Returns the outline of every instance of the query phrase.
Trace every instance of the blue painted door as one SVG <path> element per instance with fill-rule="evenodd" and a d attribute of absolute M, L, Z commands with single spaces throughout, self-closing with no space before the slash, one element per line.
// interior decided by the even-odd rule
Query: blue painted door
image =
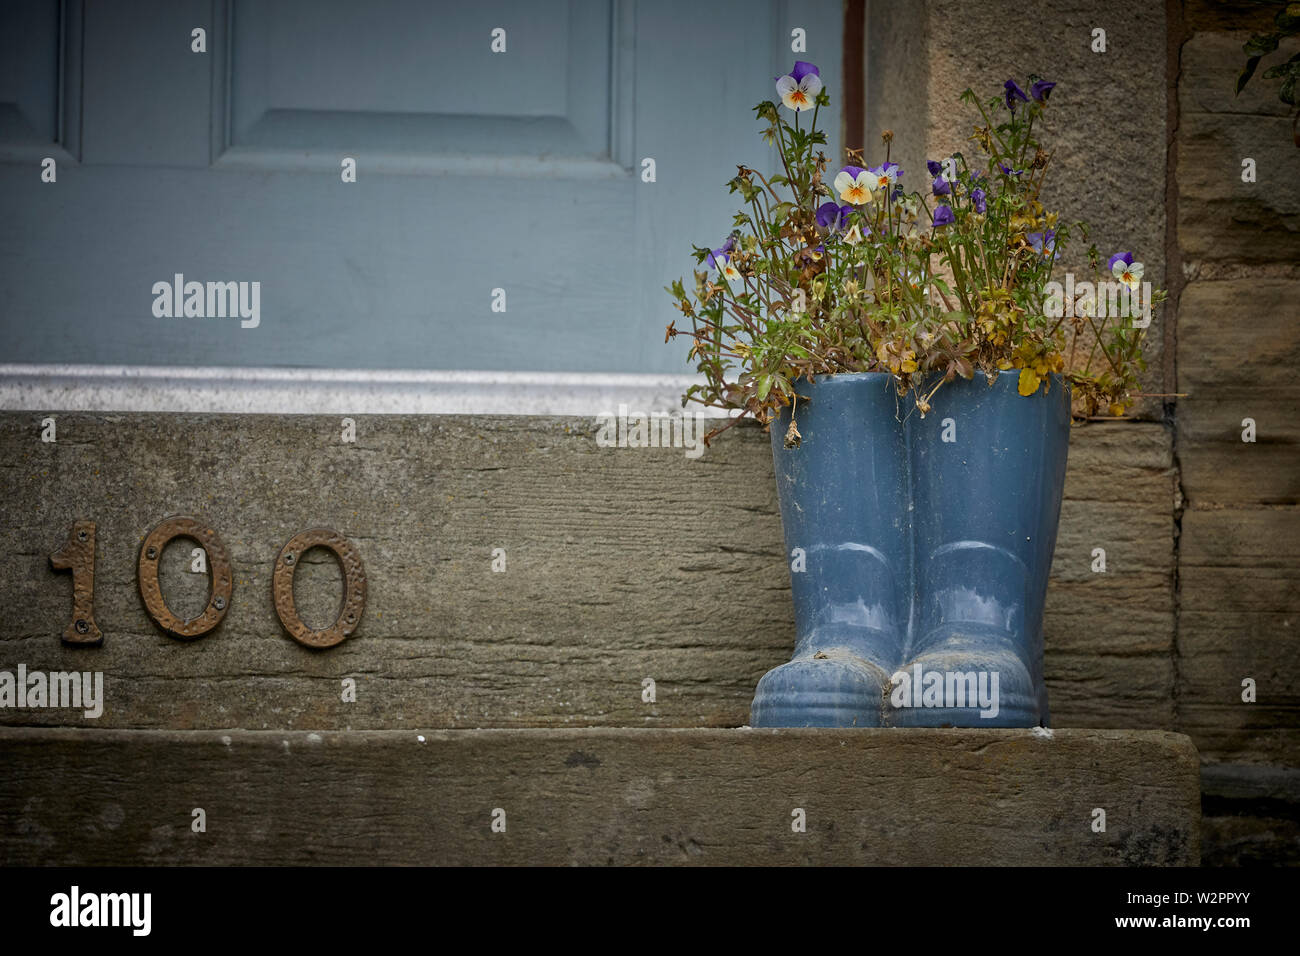
<path fill-rule="evenodd" d="M 718 244 L 728 232 L 736 203 L 724 186 L 740 162 L 770 171 L 773 159 L 751 111 L 796 58 L 817 62 L 838 105 L 841 4 L 836 0 L 755 3 L 738 0 L 522 0 L 466 4 L 399 0 L 133 0 L 127 2 L 4 0 L 0 5 L 0 294 L 4 362 L 154 365 L 683 372 L 684 347 L 662 345 L 662 329 L 675 314 L 662 286 L 691 269 L 690 242 Z M 237 313 L 237 283 L 257 283 L 256 324 Z M 795 29 L 806 33 L 807 53 L 790 52 Z M 186 316 L 187 285 L 206 289 Z M 838 110 L 826 122 L 838 150 Z M 653 160 L 654 182 L 644 182 L 645 160 Z"/>

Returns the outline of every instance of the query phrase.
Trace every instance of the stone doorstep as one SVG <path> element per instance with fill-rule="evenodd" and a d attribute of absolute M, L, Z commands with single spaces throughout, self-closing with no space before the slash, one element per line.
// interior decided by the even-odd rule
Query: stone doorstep
<path fill-rule="evenodd" d="M 1163 731 L 1027 730 L 616 729 L 288 732 L 0 728 L 0 863 L 7 865 L 471 864 L 1196 865 L 1200 858 L 1200 780 L 1197 751 L 1187 736 Z M 192 829 L 201 807 L 207 831 Z"/>

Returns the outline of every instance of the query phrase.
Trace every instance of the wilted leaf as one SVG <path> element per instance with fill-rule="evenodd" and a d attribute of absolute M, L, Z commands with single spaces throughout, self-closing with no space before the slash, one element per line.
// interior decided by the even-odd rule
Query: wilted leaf
<path fill-rule="evenodd" d="M 1026 367 L 1021 369 L 1018 381 L 1018 391 L 1020 395 L 1025 396 L 1033 395 L 1038 389 L 1040 382 L 1040 376 L 1031 368 Z"/>
<path fill-rule="evenodd" d="M 1245 67 L 1239 75 L 1236 84 L 1235 91 L 1238 96 L 1254 74 L 1262 56 L 1252 56 L 1247 61 Z"/>
<path fill-rule="evenodd" d="M 792 203 L 787 201 L 781 202 L 772 207 L 771 214 L 771 220 L 774 224 L 783 222 L 789 214 L 796 206 Z"/>

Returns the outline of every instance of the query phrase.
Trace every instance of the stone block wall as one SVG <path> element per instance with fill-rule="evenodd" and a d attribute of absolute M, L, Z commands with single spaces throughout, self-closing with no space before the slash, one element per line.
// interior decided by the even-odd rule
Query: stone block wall
<path fill-rule="evenodd" d="M 1069 653 L 1083 660 L 1142 650 L 1160 658 L 1132 657 L 1129 686 L 1145 707 L 1133 709 L 1133 726 L 1179 730 L 1190 734 L 1201 751 L 1205 816 L 1203 854 L 1206 863 L 1300 862 L 1300 543 L 1300 180 L 1300 160 L 1287 107 L 1277 99 L 1277 82 L 1256 77 L 1238 97 L 1233 88 L 1246 59 L 1241 46 L 1254 32 L 1267 32 L 1277 8 L 1251 3 L 1181 2 L 1130 4 L 1101 0 L 1067 0 L 1028 7 L 1010 0 L 927 0 L 912 4 L 868 2 L 866 17 L 866 146 L 875 149 L 883 128 L 895 131 L 894 158 L 911 171 L 956 149 L 968 149 L 970 117 L 957 98 L 967 86 L 991 97 L 1006 79 L 1036 73 L 1058 82 L 1048 109 L 1054 166 L 1044 200 L 1070 219 L 1086 219 L 1100 251 L 1132 250 L 1171 297 L 1147 337 L 1147 398 L 1136 415 L 1172 429 L 1171 494 L 1148 511 L 1128 513 L 1135 542 L 1167 520 L 1175 530 L 1175 572 L 1168 591 L 1174 629 L 1168 636 L 1146 616 L 1133 616 L 1112 638 L 1100 639 L 1085 617 L 1071 632 Z M 1115 456 L 1144 434 L 1133 422 L 1112 425 L 1108 445 Z M 1264 61 L 1259 73 L 1300 49 L 1294 42 Z M 1114 573 L 1150 572 L 1145 556 Z M 1255 160 L 1255 182 L 1242 181 L 1244 159 Z M 1255 441 L 1243 441 L 1244 419 L 1255 421 Z M 1255 702 L 1242 700 L 1245 680 L 1254 681 Z M 1071 459 L 1073 481 L 1080 468 L 1099 466 Z M 1105 31 L 1106 51 L 1097 50 L 1097 30 Z M 1101 587 L 1081 577 L 1079 589 Z"/>

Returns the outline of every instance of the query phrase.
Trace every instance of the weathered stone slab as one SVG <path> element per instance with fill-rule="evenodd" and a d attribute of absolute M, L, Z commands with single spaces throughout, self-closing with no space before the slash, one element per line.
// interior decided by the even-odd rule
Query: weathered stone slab
<path fill-rule="evenodd" d="M 1252 35 L 1248 30 L 1194 33 L 1181 48 L 1176 174 L 1179 192 L 1177 219 L 1179 245 L 1186 259 L 1229 260 L 1235 262 L 1292 262 L 1300 257 L 1300 158 L 1293 142 L 1289 110 L 1277 97 L 1278 81 L 1261 78 L 1268 66 L 1284 62 L 1300 48 L 1300 42 L 1291 39 L 1261 64 L 1261 68 L 1239 96 L 1234 94 L 1236 80 L 1246 61 L 1241 45 Z M 1243 163 L 1247 158 L 1255 161 L 1255 181 L 1242 182 Z"/>
<path fill-rule="evenodd" d="M 0 728 L 0 864 L 20 864 L 646 864 L 1179 865 L 1199 861 L 1199 777 L 1196 751 L 1186 737 L 1165 732 L 1061 731 L 1049 738 L 1028 731 L 608 730 L 460 731 L 307 733 L 43 730 Z M 192 832 L 195 807 L 206 812 L 206 833 Z M 1093 832 L 1094 809 L 1105 809 L 1105 832 Z M 796 808 L 804 811 L 807 832 L 793 832 Z M 504 811 L 505 833 L 491 830 L 496 810 Z"/>
<path fill-rule="evenodd" d="M 104 671 L 107 702 L 99 727 L 284 729 L 545 726 L 738 726 L 747 722 L 753 689 L 764 671 L 787 658 L 793 642 L 792 611 L 767 437 L 755 429 L 734 429 L 696 461 L 676 449 L 600 449 L 590 419 L 379 416 L 357 419 L 357 444 L 341 443 L 338 419 L 309 416 L 58 415 L 58 444 L 39 441 L 41 413 L 0 414 L 0 557 L 0 669 Z M 1171 722 L 1173 619 L 1173 478 L 1169 434 L 1162 426 L 1121 424 L 1075 429 L 1047 621 L 1048 673 L 1057 725 L 1168 727 Z M 147 619 L 135 585 L 137 552 L 144 535 L 167 514 L 192 513 L 211 521 L 232 556 L 235 592 L 225 620 L 213 633 L 188 644 L 166 637 Z M 283 633 L 271 602 L 271 566 L 280 547 L 299 530 L 324 524 L 357 544 L 369 579 L 368 603 L 358 632 L 335 649 L 308 651 Z M 96 619 L 105 636 L 102 648 L 65 648 L 58 639 L 71 613 L 71 581 L 47 563 L 78 518 L 97 520 Z M 332 559 L 309 556 L 297 575 L 297 603 L 310 624 L 328 624 L 341 600 L 341 574 Z M 196 614 L 207 598 L 207 577 L 188 572 L 192 544 L 178 542 L 162 556 L 162 591 L 177 614 Z M 72 710 L 2 710 L 0 724 L 90 725 Z M 1093 548 L 1107 549 L 1108 572 L 1091 571 Z M 356 703 L 342 702 L 342 679 L 357 680 Z M 506 572 L 492 572 L 494 548 L 506 549 Z M 657 681 L 655 702 L 642 700 L 646 677 Z"/>
<path fill-rule="evenodd" d="M 1179 355 L 1179 391 L 1187 394 L 1179 400 L 1177 419 L 1184 490 L 1192 507 L 1243 504 L 1295 504 L 1300 502 L 1300 384 L 1294 371 L 1300 366 L 1300 281 L 1284 279 L 1240 279 L 1192 282 L 1184 289 L 1180 308 Z M 1255 442 L 1243 442 L 1243 421 L 1248 418 L 1255 420 Z"/>
<path fill-rule="evenodd" d="M 1300 359 L 1300 331 L 1297 326 L 1300 282 L 1282 277 L 1189 282 L 1182 294 L 1178 348 L 1179 360 L 1178 441 L 1182 483 L 1189 509 L 1182 516 L 1179 558 L 1180 579 L 1178 729 L 1191 734 L 1207 760 L 1295 763 L 1300 754 L 1297 714 L 1300 703 L 1300 659 L 1295 638 L 1300 622 L 1300 449 L 1300 390 L 1291 371 Z M 1234 844 L 1248 839 L 1239 824 L 1223 821 L 1224 833 Z M 1254 680 L 1256 701 L 1243 702 L 1243 680 Z M 1255 422 L 1255 442 L 1242 441 L 1244 419 Z"/>
<path fill-rule="evenodd" d="M 1300 586 L 1300 508 L 1278 508 L 1190 510 L 1183 515 L 1180 557 L 1181 609 L 1179 647 L 1178 728 L 1191 735 L 1207 759 L 1252 762 L 1274 761 L 1295 766 L 1300 760 L 1300 741 L 1296 716 L 1300 708 Z M 1256 702 L 1242 701 L 1244 679 L 1255 681 Z"/>
<path fill-rule="evenodd" d="M 794 626 L 767 437 L 755 429 L 734 429 L 696 461 L 676 449 L 600 449 L 590 419 L 360 418 L 355 445 L 341 444 L 338 419 L 255 416 L 60 415 L 57 445 L 39 442 L 40 414 L 0 414 L 0 570 L 6 610 L 0 617 L 0 669 L 104 670 L 108 701 L 96 727 L 293 728 L 565 726 L 738 726 L 749 721 L 749 700 L 762 673 L 788 657 Z M 1156 424 L 1076 428 L 1048 617 L 1048 671 L 1057 723 L 1169 727 L 1173 622 L 1173 494 L 1169 434 Z M 189 644 L 166 637 L 147 619 L 135 583 L 136 551 L 150 527 L 178 511 L 204 516 L 224 539 L 234 565 L 234 600 L 218 630 Z M 270 571 L 278 550 L 296 531 L 331 526 L 357 544 L 369 579 L 368 609 L 355 636 L 325 653 L 301 648 L 279 627 L 270 598 Z M 48 560 L 79 517 L 99 522 L 95 617 L 105 636 L 101 649 L 65 648 L 58 639 L 72 608 L 70 576 L 50 571 Z M 308 623 L 327 624 L 341 600 L 341 575 L 330 557 L 300 567 L 295 593 Z M 197 614 L 207 595 L 207 577 L 188 573 L 191 543 L 180 541 L 162 555 L 162 587 L 177 614 Z M 69 710 L 0 710 L 1 723 L 87 723 Z M 1091 572 L 1092 548 L 1108 549 L 1107 574 Z M 356 703 L 342 702 L 342 679 L 357 680 Z M 494 548 L 506 549 L 506 572 L 491 571 Z M 655 702 L 641 700 L 644 678 L 656 680 Z"/>

